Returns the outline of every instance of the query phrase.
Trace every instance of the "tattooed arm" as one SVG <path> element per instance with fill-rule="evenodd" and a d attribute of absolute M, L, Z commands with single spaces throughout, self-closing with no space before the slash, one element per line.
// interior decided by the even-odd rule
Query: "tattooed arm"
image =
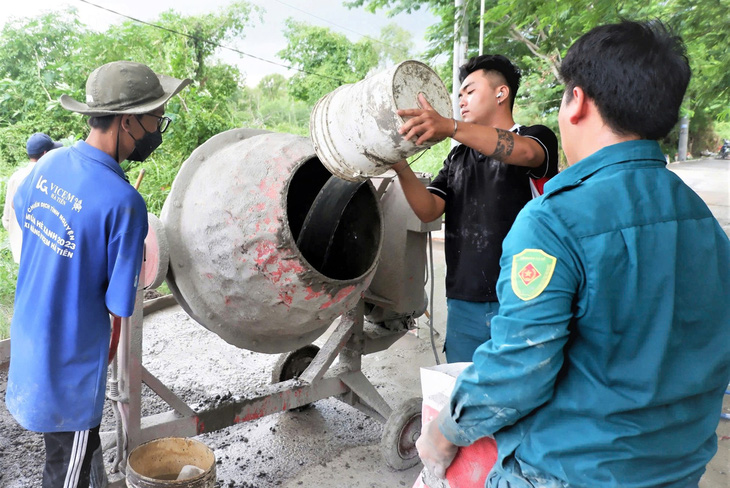
<path fill-rule="evenodd" d="M 455 123 L 453 119 L 443 117 L 436 112 L 420 94 L 419 99 L 424 108 L 399 110 L 397 114 L 408 118 L 398 131 L 408 140 L 412 140 L 418 145 L 430 140 L 440 140 L 450 137 L 467 146 L 507 164 L 536 168 L 543 164 L 545 160 L 545 152 L 540 144 L 533 138 L 521 136 L 505 130 L 467 122 L 458 121 L 454 132 Z"/>
<path fill-rule="evenodd" d="M 540 144 L 534 138 L 524 137 L 506 130 L 458 121 L 458 128 L 453 138 L 459 142 L 476 150 L 481 153 L 494 158 L 504 163 L 533 168 L 539 167 L 545 160 L 545 152 Z M 450 124 L 453 132 L 453 123 L 452 119 L 446 119 Z"/>

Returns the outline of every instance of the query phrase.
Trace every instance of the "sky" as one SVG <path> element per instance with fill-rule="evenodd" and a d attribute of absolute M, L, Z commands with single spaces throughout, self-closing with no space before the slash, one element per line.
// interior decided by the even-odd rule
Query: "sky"
<path fill-rule="evenodd" d="M 361 8 L 349 9 L 341 5 L 343 0 L 247 0 L 252 4 L 260 7 L 264 10 L 262 22 L 255 20 L 244 39 L 226 45 L 251 55 L 281 64 L 288 63 L 276 57 L 276 53 L 286 47 L 286 41 L 282 33 L 285 19 L 292 17 L 296 20 L 328 28 L 345 35 L 354 42 L 366 37 L 377 38 L 382 27 L 392 21 L 412 33 L 415 53 L 422 52 L 426 47 L 424 36 L 427 27 L 437 22 L 437 18 L 423 9 L 413 14 L 403 14 L 390 18 L 381 9 L 374 15 Z M 79 0 L 23 0 L 4 2 L 0 12 L 0 25 L 4 25 L 9 18 L 35 17 L 44 12 L 62 10 L 69 6 L 76 8 L 81 22 L 97 30 L 103 30 L 111 24 L 124 22 L 124 18 Z M 88 0 L 98 5 L 144 21 L 154 21 L 161 12 L 172 9 L 184 15 L 192 15 L 215 12 L 219 8 L 228 4 L 232 0 Z M 225 62 L 238 65 L 246 77 L 246 83 L 253 87 L 265 74 L 278 73 L 288 77 L 296 72 L 265 61 L 224 50 L 220 50 L 220 58 Z"/>

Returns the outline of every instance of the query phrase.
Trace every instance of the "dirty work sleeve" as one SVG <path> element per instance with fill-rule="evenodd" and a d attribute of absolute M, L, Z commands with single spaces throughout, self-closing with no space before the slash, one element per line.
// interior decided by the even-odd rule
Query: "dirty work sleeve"
<path fill-rule="evenodd" d="M 449 403 L 449 413 L 440 416 L 440 429 L 447 439 L 458 445 L 468 445 L 480 438 L 492 435 L 502 428 L 513 424 L 551 398 L 557 375 L 563 363 L 563 349 L 568 339 L 573 300 L 582 281 L 577 254 L 567 231 L 554 216 L 544 211 L 538 200 L 534 200 L 520 213 L 504 242 L 500 276 L 498 282 L 499 313 L 492 321 L 492 338 L 475 351 L 473 364 L 466 368 L 458 378 Z"/>

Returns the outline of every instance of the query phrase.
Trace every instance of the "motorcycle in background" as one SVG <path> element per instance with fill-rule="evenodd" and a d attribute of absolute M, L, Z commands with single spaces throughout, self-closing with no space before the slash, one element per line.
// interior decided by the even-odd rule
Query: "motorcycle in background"
<path fill-rule="evenodd" d="M 724 138 L 723 143 L 718 152 L 718 158 L 721 159 L 726 159 L 730 158 L 730 140 Z"/>

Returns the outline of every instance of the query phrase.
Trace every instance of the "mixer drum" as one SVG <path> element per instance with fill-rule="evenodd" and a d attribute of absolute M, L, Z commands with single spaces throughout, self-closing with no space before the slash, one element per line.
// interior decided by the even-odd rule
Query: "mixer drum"
<path fill-rule="evenodd" d="M 192 318 L 231 344 L 258 352 L 273 353 L 293 351 L 310 343 L 322 334 L 337 317 L 355 305 L 369 285 L 375 272 L 382 242 L 382 209 L 371 182 L 354 185 L 333 177 L 317 158 L 310 140 L 299 136 L 248 129 L 236 129 L 216 135 L 195 150 L 179 171 L 161 214 L 170 249 L 170 262 L 167 280 L 175 298 Z"/>

